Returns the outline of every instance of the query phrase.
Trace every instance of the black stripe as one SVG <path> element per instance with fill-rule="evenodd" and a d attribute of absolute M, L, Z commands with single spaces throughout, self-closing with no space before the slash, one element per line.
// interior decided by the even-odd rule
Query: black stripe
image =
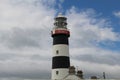
<path fill-rule="evenodd" d="M 52 62 L 52 69 L 59 68 L 69 68 L 70 66 L 70 62 L 69 57 L 65 56 L 55 56 L 57 57 L 53 57 Z"/>
<path fill-rule="evenodd" d="M 58 34 L 60 35 L 55 35 L 53 38 L 53 45 L 60 44 L 69 44 L 68 40 L 68 36 L 63 34 Z"/>

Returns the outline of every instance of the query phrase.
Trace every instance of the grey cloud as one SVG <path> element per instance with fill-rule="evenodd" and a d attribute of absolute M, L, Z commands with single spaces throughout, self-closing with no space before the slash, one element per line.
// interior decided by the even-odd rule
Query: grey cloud
<path fill-rule="evenodd" d="M 34 61 L 35 60 L 35 61 L 51 61 L 51 56 L 50 56 L 50 53 L 48 54 L 49 51 L 48 52 L 44 52 L 44 53 L 43 52 L 34 52 L 34 51 L 31 51 L 31 53 L 28 52 L 26 51 L 25 53 L 21 51 L 21 52 L 19 51 L 18 52 L 15 52 L 11 50 L 11 52 L 0 52 L 0 60 L 1 62 L 5 62 L 6 63 L 6 61 L 15 61 L 15 60 L 29 60 L 29 59 Z M 42 54 L 45 54 L 45 55 L 42 55 Z M 37 49 L 36 49 L 37 50 Z M 30 51 L 30 50 L 29 50 Z M 26 54 L 25 54 L 26 53 Z M 32 53 L 32 54 L 31 54 Z"/>
<path fill-rule="evenodd" d="M 31 71 L 33 72 L 28 71 L 20 73 L 18 72 L 13 73 L 15 72 L 3 72 L 1 73 L 0 71 L 0 77 L 3 78 L 10 78 L 8 79 L 15 77 L 13 78 L 20 79 L 18 78 L 27 79 L 50 79 L 50 72 L 46 71 L 41 71 L 37 70 L 35 71 Z"/>
<path fill-rule="evenodd" d="M 44 61 L 48 60 L 46 61 L 51 61 L 51 60 L 50 56 L 48 59 L 47 55 L 45 58 L 45 56 L 41 56 L 38 54 L 34 55 L 33 55 L 29 58 L 32 60 L 46 60 Z"/>
<path fill-rule="evenodd" d="M 100 52 L 99 52 L 95 54 L 86 54 L 74 56 L 73 58 L 77 60 L 90 62 L 93 63 L 102 64 L 115 65 L 120 65 L 120 61 L 119 63 L 120 59 L 120 55 L 118 54 L 106 54 L 108 55 L 102 54 L 102 56 Z"/>
<path fill-rule="evenodd" d="M 43 70 L 45 71 L 38 70 L 30 71 L 31 70 L 27 71 L 25 70 L 21 72 L 11 72 L 13 71 L 9 72 L 5 72 L 7 71 L 1 72 L 0 73 L 0 78 L 8 78 L 8 80 L 12 78 L 13 78 L 20 79 L 18 78 L 25 79 L 50 79 L 50 75 L 51 77 L 50 73 L 52 72 L 48 71 Z M 20 70 L 20 69 L 19 68 L 19 70 Z M 24 72 L 25 71 L 27 72 Z"/>
<path fill-rule="evenodd" d="M 82 30 L 82 27 L 77 29 L 80 30 L 76 33 L 77 35 L 76 37 L 73 32 L 73 36 L 71 33 L 71 40 L 70 38 L 71 44 L 71 45 L 75 47 L 76 46 L 83 47 L 94 46 L 92 45 L 98 43 L 96 42 L 96 38 L 99 37 L 92 31 L 88 31 L 90 30 L 86 31 Z M 80 44 L 80 45 L 79 46 L 79 44 Z"/>
<path fill-rule="evenodd" d="M 22 60 L 20 61 L 17 60 L 16 62 L 15 60 L 13 61 L 0 62 L 0 66 L 1 64 L 0 69 L 0 78 L 13 78 L 17 77 L 15 78 L 30 79 L 39 79 L 46 78 L 46 79 L 50 78 L 50 70 L 51 66 L 50 65 L 50 61 L 46 62 L 42 61 L 44 62 L 40 61 L 40 62 L 28 60 L 27 61 L 25 60 L 20 59 Z"/>
<path fill-rule="evenodd" d="M 34 51 L 30 52 L 35 54 L 30 54 L 26 52 L 27 55 L 26 55 L 21 51 L 22 52 L 10 53 L 8 52 L 4 53 L 0 53 L 0 78 L 5 78 L 10 79 L 14 78 L 17 79 L 21 78 L 19 79 L 38 79 L 45 78 L 43 79 L 48 78 L 46 79 L 50 78 L 51 62 L 51 61 L 50 57 L 42 55 L 44 53 L 40 54 L 42 53 L 35 53 Z M 45 51 L 44 54 L 46 54 Z"/>
<path fill-rule="evenodd" d="M 52 40 L 48 38 L 49 33 L 46 33 L 46 30 L 42 29 L 44 30 L 40 29 L 25 29 L 17 28 L 13 28 L 12 31 L 8 31 L 7 34 L 5 34 L 1 35 L 0 39 L 2 39 L 1 42 L 2 42 L 7 46 L 11 48 L 18 48 L 31 47 L 35 47 L 38 48 L 36 47 L 40 48 L 47 47 L 47 43 L 48 43 Z"/>
<path fill-rule="evenodd" d="M 4 61 L 9 60 L 16 58 L 16 55 L 11 53 L 1 53 L 0 51 L 0 61 Z"/>

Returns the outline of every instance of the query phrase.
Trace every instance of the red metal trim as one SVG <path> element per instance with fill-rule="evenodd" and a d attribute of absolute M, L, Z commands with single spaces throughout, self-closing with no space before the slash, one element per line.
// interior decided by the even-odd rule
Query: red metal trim
<path fill-rule="evenodd" d="M 55 30 L 51 32 L 53 33 L 51 34 L 65 34 L 69 35 L 71 33 L 67 30 Z"/>

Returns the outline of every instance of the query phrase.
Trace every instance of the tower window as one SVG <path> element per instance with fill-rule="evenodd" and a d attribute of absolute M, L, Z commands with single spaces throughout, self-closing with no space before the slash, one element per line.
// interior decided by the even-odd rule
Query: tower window
<path fill-rule="evenodd" d="M 59 71 L 56 71 L 56 75 L 60 74 L 59 73 Z"/>
<path fill-rule="evenodd" d="M 56 50 L 56 54 L 59 54 L 59 52 L 60 51 Z"/>

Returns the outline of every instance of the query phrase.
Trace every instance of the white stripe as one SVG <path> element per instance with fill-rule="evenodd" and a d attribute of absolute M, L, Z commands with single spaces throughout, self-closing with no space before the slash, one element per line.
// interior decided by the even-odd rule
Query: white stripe
<path fill-rule="evenodd" d="M 56 56 L 69 56 L 69 46 L 64 44 L 59 44 L 57 45 L 53 45 L 53 57 Z"/>
<path fill-rule="evenodd" d="M 66 77 L 69 73 L 69 69 L 65 69 L 61 68 L 63 69 L 59 68 L 61 69 L 52 69 L 52 80 L 58 79 L 62 79 Z M 56 71 L 58 71 L 58 74 L 56 74 Z"/>

